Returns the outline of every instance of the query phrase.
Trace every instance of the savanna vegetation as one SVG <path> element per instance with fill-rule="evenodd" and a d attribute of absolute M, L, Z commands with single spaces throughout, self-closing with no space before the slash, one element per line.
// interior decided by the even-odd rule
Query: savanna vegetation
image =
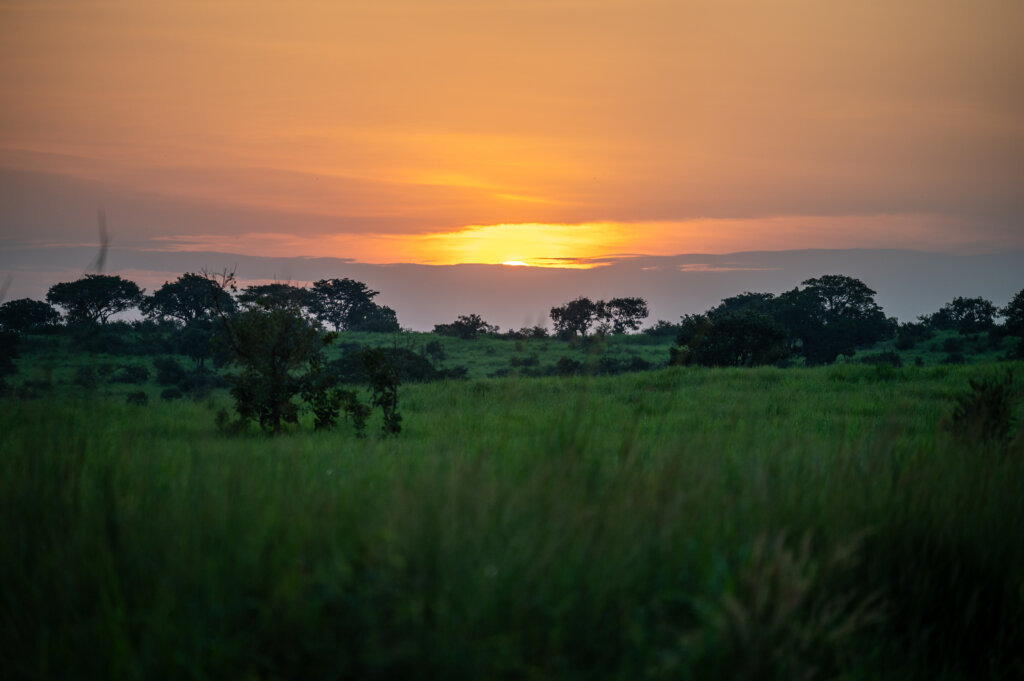
<path fill-rule="evenodd" d="M 1021 297 L 1000 311 L 963 298 L 912 324 L 887 320 L 864 285 L 822 276 L 784 295 L 743 294 L 704 314 L 635 330 L 636 300 L 573 302 L 563 307 L 592 315 L 588 326 L 503 332 L 471 313 L 428 334 L 404 332 L 358 281 L 320 286 L 352 300 L 335 305 L 290 285 L 239 291 L 183 277 L 173 296 L 140 298 L 145 320 L 115 323 L 107 307 L 77 303 L 61 318 L 45 303 L 9 302 L 0 308 L 6 395 L 0 399 L 0 631 L 0 655 L 8 678 L 890 678 L 1019 678 L 1024 672 L 1024 441 L 1022 429 Z M 109 285 L 122 299 L 133 291 Z"/>

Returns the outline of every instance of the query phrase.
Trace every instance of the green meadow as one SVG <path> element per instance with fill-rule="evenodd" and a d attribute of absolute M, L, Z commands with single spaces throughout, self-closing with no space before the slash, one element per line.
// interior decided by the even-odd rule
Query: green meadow
<path fill-rule="evenodd" d="M 1 655 L 6 678 L 216 679 L 423 678 L 513 679 L 1020 678 L 1024 669 L 1024 442 L 1019 429 L 1008 441 L 957 428 L 951 414 L 972 380 L 1016 371 L 1019 396 L 1024 365 L 1011 363 L 927 367 L 849 364 L 809 369 L 666 369 L 610 376 L 477 378 L 401 386 L 402 433 L 385 439 L 372 418 L 368 438 L 358 439 L 344 421 L 332 432 L 313 432 L 310 415 L 284 436 L 222 434 L 213 423 L 216 409 L 231 402 L 222 389 L 199 401 L 150 399 L 148 406 L 129 404 L 115 391 L 66 385 L 70 369 L 42 353 L 20 368 L 26 381 L 46 370 L 60 389 L 0 401 L 0 582 L 3 586 Z"/>

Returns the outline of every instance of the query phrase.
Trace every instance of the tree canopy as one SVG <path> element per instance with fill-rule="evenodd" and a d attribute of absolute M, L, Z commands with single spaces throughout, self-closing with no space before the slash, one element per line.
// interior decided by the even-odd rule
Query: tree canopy
<path fill-rule="evenodd" d="M 490 324 L 483 320 L 481 316 L 477 314 L 472 314 L 468 315 L 461 315 L 453 322 L 449 324 L 440 324 L 434 326 L 434 333 L 466 339 L 474 339 L 479 336 L 499 332 L 499 327 Z"/>
<path fill-rule="evenodd" d="M 227 312 L 234 310 L 235 302 L 228 292 L 218 287 L 211 287 L 208 278 L 200 274 L 185 273 L 174 282 L 166 282 L 150 296 L 143 299 L 140 308 L 146 317 L 159 320 L 172 319 L 188 324 L 192 321 L 211 318 L 217 309 Z"/>
<path fill-rule="evenodd" d="M 964 334 L 990 330 L 995 324 L 994 318 L 998 311 L 994 304 L 990 301 L 981 297 L 971 298 L 958 297 L 942 306 L 936 313 L 921 318 L 937 329 L 956 330 Z"/>
<path fill-rule="evenodd" d="M 0 329 L 16 333 L 28 333 L 54 327 L 59 320 L 60 315 L 51 305 L 45 302 L 25 298 L 9 301 L 0 306 Z"/>
<path fill-rule="evenodd" d="M 614 298 L 608 301 L 600 300 L 594 301 L 586 297 L 580 297 L 561 306 L 551 307 L 550 314 L 556 334 L 585 337 L 592 327 L 597 323 L 597 330 L 602 333 L 624 333 L 630 330 L 634 331 L 639 329 L 642 322 L 649 314 L 647 303 L 643 298 L 635 297 Z"/>
<path fill-rule="evenodd" d="M 313 296 L 309 290 L 305 288 L 283 283 L 272 283 L 270 284 L 252 285 L 245 287 L 237 297 L 238 302 L 249 308 L 258 307 L 265 309 L 289 309 L 301 312 L 313 305 Z"/>
<path fill-rule="evenodd" d="M 826 275 L 801 282 L 801 287 L 782 294 L 775 302 L 776 318 L 790 333 L 790 349 L 801 355 L 811 364 L 825 364 L 833 362 L 839 354 L 851 355 L 858 346 L 870 344 L 894 335 L 897 327 L 895 320 L 887 319 L 874 299 L 875 292 L 858 279 L 843 275 Z"/>
<path fill-rule="evenodd" d="M 143 291 L 133 282 L 114 275 L 88 274 L 76 281 L 55 284 L 49 290 L 46 297 L 48 302 L 64 309 L 67 323 L 106 323 L 110 316 L 130 309 L 140 304 Z"/>
<path fill-rule="evenodd" d="M 313 315 L 323 324 L 331 324 L 336 331 L 351 329 L 371 319 L 381 316 L 372 300 L 380 293 L 371 289 L 363 283 L 348 278 L 336 279 L 324 279 L 314 282 L 310 291 L 311 298 L 310 309 Z"/>

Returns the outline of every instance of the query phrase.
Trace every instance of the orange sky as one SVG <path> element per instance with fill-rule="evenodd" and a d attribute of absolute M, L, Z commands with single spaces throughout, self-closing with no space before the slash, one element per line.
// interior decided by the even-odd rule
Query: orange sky
<path fill-rule="evenodd" d="M 0 0 L 0 242 L 76 243 L 94 238 L 96 209 L 103 205 L 118 243 L 157 249 L 209 249 L 251 254 L 339 256 L 369 262 L 570 264 L 617 255 L 856 247 L 975 251 L 1024 248 L 1024 4 L 1016 0 L 843 1 L 487 0 L 262 1 Z"/>

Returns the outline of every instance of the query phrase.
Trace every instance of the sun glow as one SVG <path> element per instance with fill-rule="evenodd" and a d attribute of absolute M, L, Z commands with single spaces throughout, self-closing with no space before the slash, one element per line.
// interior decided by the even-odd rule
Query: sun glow
<path fill-rule="evenodd" d="M 463 263 L 496 264 L 515 266 L 577 268 L 583 269 L 594 267 L 596 263 L 586 262 L 587 258 L 621 251 L 626 243 L 626 235 L 622 225 L 613 223 L 558 224 L 520 223 L 468 227 L 458 231 L 431 234 L 407 238 L 407 242 L 415 252 L 416 261 L 442 265 Z"/>

